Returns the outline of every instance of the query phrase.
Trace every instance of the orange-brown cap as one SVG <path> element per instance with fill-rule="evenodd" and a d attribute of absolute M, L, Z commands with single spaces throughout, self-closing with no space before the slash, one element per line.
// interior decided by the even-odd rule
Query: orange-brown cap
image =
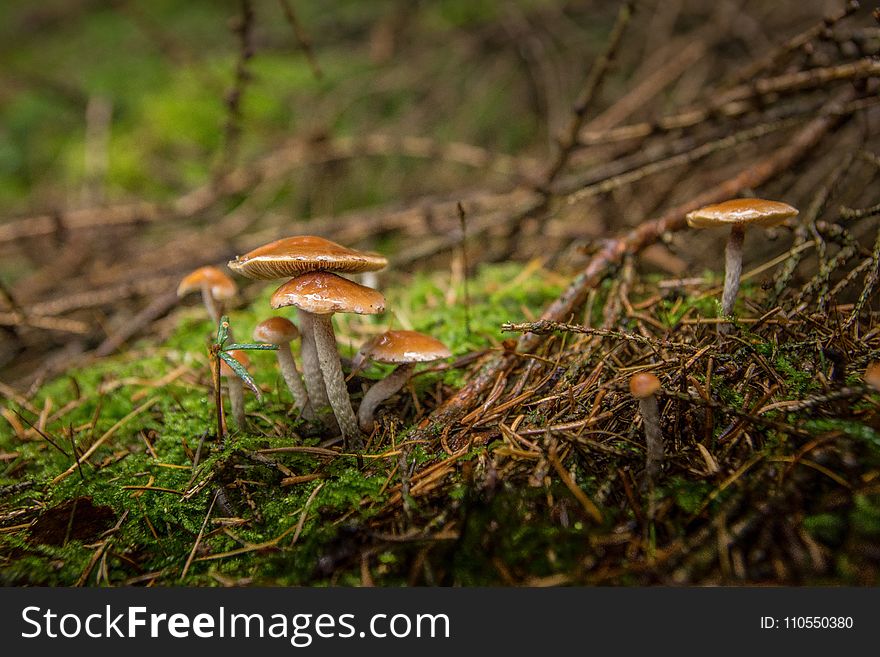
<path fill-rule="evenodd" d="M 324 271 L 316 271 L 300 275 L 279 287 L 272 295 L 270 303 L 273 308 L 292 306 L 314 314 L 350 313 L 365 314 L 378 314 L 385 311 L 385 298 L 379 291 L 360 285 L 337 275 Z"/>
<path fill-rule="evenodd" d="M 451 352 L 444 344 L 432 337 L 415 331 L 407 330 L 391 330 L 371 339 L 363 345 L 359 352 L 357 362 L 366 358 L 383 363 L 395 364 L 425 362 L 451 357 Z"/>
<path fill-rule="evenodd" d="M 212 296 L 217 299 L 227 299 L 233 297 L 237 291 L 237 287 L 234 281 L 220 270 L 212 266 L 204 266 L 195 270 L 182 279 L 177 290 L 178 296 L 183 296 L 189 293 L 201 290 L 204 282 L 210 286 Z"/>
<path fill-rule="evenodd" d="M 640 372 L 633 375 L 630 380 L 630 390 L 632 395 L 639 399 L 650 397 L 660 390 L 661 386 L 660 380 L 653 374 L 646 372 Z"/>
<path fill-rule="evenodd" d="M 252 335 L 253 339 L 258 342 L 280 345 L 286 344 L 298 338 L 300 334 L 295 324 L 286 318 L 280 317 L 271 317 L 259 323 L 255 328 Z"/>
<path fill-rule="evenodd" d="M 865 382 L 870 386 L 879 392 L 880 392 L 880 362 L 875 361 L 869 364 L 866 369 L 863 377 Z"/>
<path fill-rule="evenodd" d="M 321 270 L 345 273 L 357 273 L 380 270 L 387 266 L 387 259 L 379 254 L 357 251 L 317 236 L 295 236 L 277 240 L 262 246 L 229 262 L 228 266 L 233 270 L 248 278 L 268 280 L 295 276 L 308 272 Z"/>
<path fill-rule="evenodd" d="M 245 367 L 250 366 L 250 361 L 244 351 L 236 350 L 226 352 Z M 221 371 L 221 376 L 230 377 L 235 377 L 237 376 L 222 358 L 220 367 Z"/>
<path fill-rule="evenodd" d="M 701 228 L 738 225 L 753 225 L 765 227 L 772 227 L 798 215 L 798 210 L 788 204 L 775 201 L 753 198 L 731 200 L 721 203 L 707 206 L 691 212 L 686 215 L 688 225 L 694 228 Z"/>

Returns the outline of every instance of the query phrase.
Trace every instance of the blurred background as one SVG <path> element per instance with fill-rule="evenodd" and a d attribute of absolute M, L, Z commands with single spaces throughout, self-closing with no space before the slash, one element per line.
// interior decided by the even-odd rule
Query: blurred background
<path fill-rule="evenodd" d="M 620 233 L 759 161 L 842 93 L 860 105 L 818 146 L 809 163 L 774 179 L 760 194 L 803 206 L 846 154 L 877 147 L 876 71 L 841 74 L 838 67 L 875 63 L 880 41 L 871 7 L 838 1 L 652 0 L 638 2 L 607 70 L 602 73 L 559 173 L 548 176 L 572 123 L 572 110 L 606 49 L 622 3 L 584 0 L 448 0 L 438 1 L 188 0 L 6 0 L 0 6 L 0 247 L 0 380 L 18 387 L 33 385 L 82 357 L 112 353 L 132 338 L 158 331 L 177 302 L 174 290 L 181 275 L 200 264 L 219 263 L 260 243 L 290 234 L 312 233 L 390 256 L 384 283 L 405 282 L 408 271 L 461 265 L 459 201 L 466 211 L 472 249 L 469 272 L 483 261 L 540 259 L 541 265 L 569 276 L 602 239 Z M 717 236 L 675 236 L 646 251 L 639 266 L 675 277 L 717 268 L 721 251 Z M 850 170 L 840 185 L 849 205 L 868 205 L 876 166 L 864 165 Z M 754 93 L 754 81 L 834 68 L 837 76 L 783 88 L 782 93 Z M 755 236 L 753 260 L 785 249 L 787 233 L 777 245 Z M 664 124 L 662 118 L 685 116 L 696 108 L 697 121 Z M 744 99 L 737 108 L 715 103 L 720 98 Z M 867 228 L 856 228 L 856 240 L 872 240 Z"/>

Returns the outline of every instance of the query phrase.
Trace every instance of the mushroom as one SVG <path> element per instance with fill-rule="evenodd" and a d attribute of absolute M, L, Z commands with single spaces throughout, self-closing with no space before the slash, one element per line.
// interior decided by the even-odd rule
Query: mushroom
<path fill-rule="evenodd" d="M 266 280 L 293 277 L 312 271 L 327 271 L 352 274 L 379 270 L 387 266 L 387 259 L 380 255 L 347 248 L 329 240 L 315 236 L 295 236 L 277 240 L 257 248 L 242 256 L 238 256 L 227 264 L 231 269 L 248 278 Z M 317 411 L 330 405 L 321 371 L 310 320 L 304 311 L 299 312 L 302 335 L 301 351 L 305 383 L 312 406 Z"/>
<path fill-rule="evenodd" d="M 739 287 L 742 268 L 743 246 L 745 231 L 748 226 L 772 227 L 798 215 L 798 210 L 785 203 L 761 199 L 751 198 L 730 200 L 719 204 L 710 205 L 691 212 L 686 215 L 688 225 L 694 228 L 723 227 L 730 226 L 730 232 L 725 251 L 725 279 L 722 297 L 721 314 L 724 319 L 732 316 L 735 300 Z M 718 327 L 719 333 L 725 333 L 730 325 L 723 321 Z"/>
<path fill-rule="evenodd" d="M 640 372 L 633 375 L 630 379 L 630 392 L 639 402 L 639 409 L 643 422 L 646 440 L 646 473 L 648 482 L 653 483 L 659 474 L 664 457 L 664 448 L 661 430 L 658 403 L 656 394 L 661 388 L 660 380 L 653 374 L 646 372 Z"/>
<path fill-rule="evenodd" d="M 431 337 L 415 331 L 405 330 L 392 330 L 375 337 L 362 346 L 354 360 L 353 366 L 357 370 L 365 359 L 370 359 L 376 362 L 398 365 L 390 375 L 373 385 L 363 397 L 358 412 L 358 422 L 361 430 L 368 434 L 373 428 L 375 409 L 382 403 L 401 389 L 410 378 L 417 363 L 428 362 L 451 357 L 451 351 L 441 342 Z"/>
<path fill-rule="evenodd" d="M 294 277 L 303 273 L 319 270 L 352 274 L 380 270 L 387 266 L 387 258 L 378 254 L 354 250 L 317 236 L 294 236 L 277 240 L 257 248 L 242 256 L 238 256 L 227 264 L 231 269 L 244 276 L 252 279 L 269 280 L 280 278 Z"/>
<path fill-rule="evenodd" d="M 863 378 L 866 384 L 878 392 L 880 392 L 880 362 L 875 361 L 869 364 L 866 368 Z"/>
<path fill-rule="evenodd" d="M 228 392 L 230 400 L 232 413 L 239 430 L 244 430 L 246 427 L 246 420 L 244 406 L 244 385 L 242 381 L 227 363 L 221 359 L 220 370 L 221 376 L 227 378 L 228 388 Z M 249 359 L 243 351 L 234 351 L 226 352 L 245 367 L 250 365 Z"/>
<path fill-rule="evenodd" d="M 314 414 L 305 388 L 291 351 L 290 342 L 300 337 L 300 332 L 292 322 L 282 317 L 271 317 L 258 324 L 253 331 L 252 337 L 257 342 L 272 344 L 279 346 L 276 352 L 281 373 L 293 397 L 295 406 L 305 419 L 310 420 L 314 419 Z"/>
<path fill-rule="evenodd" d="M 204 266 L 195 270 L 182 279 L 177 290 L 177 295 L 181 297 L 192 292 L 200 291 L 205 308 L 215 324 L 219 324 L 222 313 L 217 301 L 229 299 L 237 293 L 237 287 L 234 281 L 220 270 L 212 266 Z"/>
<path fill-rule="evenodd" d="M 366 314 L 376 314 L 384 312 L 385 300 L 381 293 L 326 271 L 315 271 L 293 278 L 275 291 L 270 302 L 273 308 L 296 306 L 301 312 L 303 319 L 303 333 L 310 331 L 314 336 L 316 350 L 329 401 L 345 441 L 346 448 L 356 448 L 360 442 L 360 434 L 343 375 L 331 319 L 335 312 Z"/>

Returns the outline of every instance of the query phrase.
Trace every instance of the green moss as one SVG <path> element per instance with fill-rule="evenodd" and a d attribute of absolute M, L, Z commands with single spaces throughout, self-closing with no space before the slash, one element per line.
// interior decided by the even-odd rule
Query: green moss
<path fill-rule="evenodd" d="M 668 482 L 664 487 L 666 494 L 670 494 L 674 497 L 676 505 L 687 514 L 693 514 L 699 509 L 713 488 L 710 483 L 701 481 L 690 481 L 680 477 L 671 477 Z"/>
<path fill-rule="evenodd" d="M 657 305 L 657 317 L 663 325 L 671 329 L 676 328 L 681 320 L 689 314 L 696 317 L 709 318 L 718 316 L 718 299 L 701 295 L 694 295 L 685 297 L 665 298 L 659 301 Z"/>
<path fill-rule="evenodd" d="M 851 516 L 854 529 L 857 534 L 865 538 L 875 540 L 880 539 L 880 495 L 856 495 L 854 499 L 855 505 Z"/>
<path fill-rule="evenodd" d="M 804 422 L 804 427 L 808 430 L 817 433 L 823 433 L 833 431 L 838 431 L 843 433 L 852 438 L 863 441 L 876 450 L 880 450 L 880 434 L 873 428 L 862 423 L 850 420 L 834 418 L 824 418 L 822 419 L 811 419 Z"/>
<path fill-rule="evenodd" d="M 831 513 L 822 513 L 803 518 L 803 527 L 816 539 L 828 545 L 836 545 L 840 543 L 846 530 L 846 520 L 838 515 Z"/>
<path fill-rule="evenodd" d="M 787 357 L 779 353 L 774 361 L 775 369 L 785 377 L 788 389 L 795 394 L 805 394 L 818 389 L 818 384 L 813 374 L 801 365 L 796 365 Z"/>
<path fill-rule="evenodd" d="M 137 560 L 140 570 L 161 572 L 169 583 L 177 580 L 219 486 L 224 486 L 225 510 L 249 520 L 227 533 L 213 532 L 202 545 L 216 554 L 291 536 L 310 494 L 320 485 L 295 547 L 266 563 L 266 550 L 256 550 L 214 561 L 192 563 L 187 583 L 212 584 L 210 572 L 287 584 L 314 583 L 316 565 L 331 544 L 346 532 L 332 521 L 343 517 L 354 523 L 365 523 L 382 505 L 396 458 L 370 464 L 364 471 L 351 459 L 335 459 L 326 464 L 311 454 L 284 454 L 281 460 L 293 474 L 320 472 L 322 480 L 289 487 L 279 487 L 281 472 L 249 460 L 251 451 L 292 444 L 317 445 L 321 438 L 299 436 L 300 425 L 286 416 L 290 401 L 279 376 L 273 353 L 253 352 L 250 372 L 267 393 L 262 405 L 249 395 L 246 403 L 262 433 L 232 433 L 221 448 L 213 438 L 215 420 L 207 353 L 215 328 L 196 305 L 182 319 L 177 330 L 160 346 L 144 342 L 126 354 L 98 361 L 44 384 L 32 400 L 36 408 L 76 406 L 45 427 L 67 456 L 41 440 L 19 443 L 7 421 L 0 422 L 0 451 L 20 451 L 20 456 L 0 468 L 0 485 L 29 480 L 35 485 L 5 503 L 57 505 L 74 498 L 90 496 L 94 504 L 111 508 L 116 519 L 128 514 L 113 538 L 114 551 Z M 388 290 L 389 308 L 400 309 L 396 317 L 336 317 L 342 352 L 351 356 L 367 323 L 378 329 L 404 322 L 444 340 L 457 355 L 498 344 L 502 322 L 522 319 L 525 309 L 542 306 L 560 290 L 537 271 L 523 277 L 517 265 L 482 266 L 471 281 L 471 334 L 464 331 L 464 307 L 447 301 L 452 294 L 461 300 L 462 285 L 450 289 L 445 273 L 420 274 Z M 14 555 L 15 567 L 5 573 L 5 582 L 59 584 L 76 582 L 89 562 L 93 548 L 72 544 L 57 548 L 30 545 L 25 533 L 0 534 L 0 554 Z M 116 431 L 90 459 L 101 466 L 86 465 L 52 486 L 48 483 L 72 464 L 69 436 L 71 429 L 79 452 L 150 398 L 155 402 Z M 275 286 L 267 286 L 249 307 L 231 312 L 230 323 L 238 338 L 247 339 L 256 323 L 268 315 L 268 299 Z M 419 444 L 411 449 L 409 458 L 421 465 L 437 457 Z M 212 473 L 215 479 L 188 501 L 179 494 Z M 152 384 L 181 366 L 187 373 L 158 389 Z M 187 467 L 190 463 L 186 447 L 195 451 L 204 440 L 198 470 Z M 432 374 L 415 379 L 420 390 L 433 386 L 440 375 Z M 453 371 L 442 376 L 447 384 L 459 384 L 461 375 Z M 521 528 L 517 540 L 545 542 Z M 39 420 L 32 413 L 12 405 L 33 424 Z M 259 415 L 284 429 L 282 438 Z M 389 569 L 395 557 L 389 552 L 382 566 Z M 237 482 L 247 480 L 248 497 Z M 125 559 L 120 559 L 118 572 L 126 572 Z M 152 452 L 145 447 L 144 436 L 149 436 Z M 466 488 L 460 487 L 459 498 L 466 498 Z"/>

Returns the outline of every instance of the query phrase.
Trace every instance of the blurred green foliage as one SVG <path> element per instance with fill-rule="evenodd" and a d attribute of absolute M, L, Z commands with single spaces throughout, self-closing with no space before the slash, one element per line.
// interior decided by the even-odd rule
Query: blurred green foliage
<path fill-rule="evenodd" d="M 67 203 L 83 183 L 86 104 L 95 96 L 110 102 L 112 110 L 106 189 L 109 200 L 134 196 L 163 199 L 206 181 L 223 145 L 227 109 L 223 98 L 233 83 L 238 46 L 228 22 L 239 13 L 239 3 L 229 0 L 90 2 L 86 0 L 51 0 L 39 3 L 14 0 L 0 3 L 0 189 L 0 207 L 20 212 L 41 204 Z M 489 69 L 466 48 L 447 47 L 460 30 L 479 30 L 503 13 L 505 4 L 488 0 L 446 0 L 411 9 L 406 2 L 339 0 L 329 3 L 312 1 L 292 3 L 315 46 L 323 77 L 315 78 L 277 2 L 253 2 L 255 55 L 247 65 L 252 77 L 242 98 L 241 162 L 263 153 L 284 137 L 309 134 L 360 135 L 397 129 L 444 139 L 469 141 L 501 150 L 519 150 L 532 142 L 541 129 L 529 112 L 510 110 L 522 106 L 521 73 L 504 64 Z M 401 183 L 417 181 L 419 167 L 372 163 L 341 190 L 338 209 L 391 199 Z M 425 41 L 425 47 L 391 62 L 373 62 L 368 53 L 371 27 L 403 10 L 409 12 L 401 40 Z M 523 9 L 544 3 L 531 1 L 517 3 Z"/>

